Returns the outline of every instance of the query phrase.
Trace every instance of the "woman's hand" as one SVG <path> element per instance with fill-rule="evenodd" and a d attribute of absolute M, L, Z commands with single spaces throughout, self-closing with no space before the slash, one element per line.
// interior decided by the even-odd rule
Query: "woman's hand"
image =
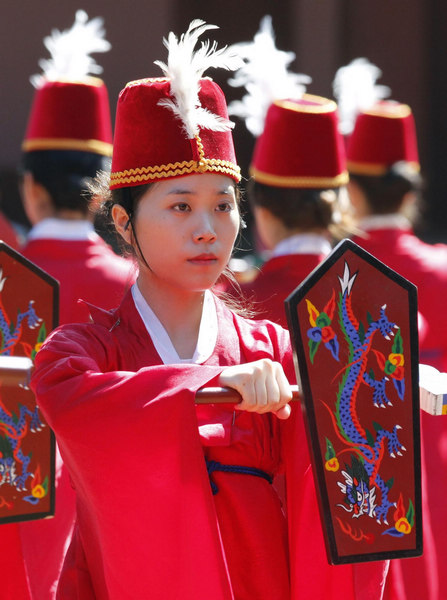
<path fill-rule="evenodd" d="M 289 403 L 292 398 L 292 391 L 280 363 L 267 359 L 262 359 L 254 362 L 231 366 L 224 369 L 219 378 L 218 385 L 226 387 L 230 387 L 238 391 L 242 398 L 242 402 L 236 405 L 236 409 L 259 413 L 274 412 L 279 419 L 287 419 L 291 412 Z"/>

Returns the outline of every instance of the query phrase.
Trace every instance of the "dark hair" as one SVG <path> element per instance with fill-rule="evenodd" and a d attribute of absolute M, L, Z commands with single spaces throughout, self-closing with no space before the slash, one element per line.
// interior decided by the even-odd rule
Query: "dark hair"
<path fill-rule="evenodd" d="M 251 179 L 247 188 L 249 202 L 251 206 L 263 207 L 280 220 L 285 227 L 290 230 L 300 230 L 307 231 L 317 229 L 332 230 L 334 237 L 343 237 L 349 229 L 350 225 L 348 215 L 348 203 L 341 199 L 347 196 L 343 196 L 339 188 L 283 188 L 268 186 Z"/>
<path fill-rule="evenodd" d="M 88 185 L 88 189 L 91 197 L 100 197 L 99 207 L 94 215 L 95 227 L 97 231 L 101 231 L 101 235 L 108 240 L 117 253 L 126 255 L 135 256 L 133 245 L 128 244 L 116 230 L 112 216 L 112 209 L 115 204 L 121 205 L 126 211 L 129 217 L 129 225 L 135 213 L 139 202 L 141 198 L 155 183 L 150 183 L 111 190 L 109 189 L 110 179 L 110 172 L 100 171 L 95 178 Z"/>
<path fill-rule="evenodd" d="M 44 150 L 23 153 L 22 162 L 22 171 L 31 173 L 34 179 L 47 190 L 56 209 L 67 209 L 81 211 L 87 215 L 89 208 L 89 197 L 85 194 L 89 181 L 95 177 L 97 172 L 106 168 L 111 159 L 94 153 L 81 151 L 61 150 Z"/>
<path fill-rule="evenodd" d="M 422 178 L 419 172 L 406 162 L 402 161 L 393 164 L 386 173 L 380 176 L 373 176 L 359 175 L 354 173 L 350 174 L 350 180 L 356 183 L 361 189 L 365 195 L 370 210 L 372 214 L 389 214 L 398 212 L 402 205 L 406 194 L 410 192 L 414 192 L 417 198 L 422 190 Z"/>

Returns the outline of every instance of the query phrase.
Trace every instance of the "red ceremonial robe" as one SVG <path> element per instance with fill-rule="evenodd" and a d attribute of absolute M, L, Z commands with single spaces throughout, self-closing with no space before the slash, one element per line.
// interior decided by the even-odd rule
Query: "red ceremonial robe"
<path fill-rule="evenodd" d="M 286 523 L 277 494 L 268 481 L 252 475 L 215 472 L 211 476 L 220 489 L 216 496 L 212 495 L 204 457 L 227 464 L 255 467 L 273 475 L 280 470 L 280 422 L 274 416 L 234 411 L 233 406 L 194 408 L 195 391 L 217 377 L 224 366 L 268 357 L 283 363 L 289 377 L 293 377 L 288 333 L 273 324 L 251 322 L 237 317 L 217 301 L 219 334 L 214 354 L 202 365 L 162 365 L 129 293 L 116 313 L 95 313 L 95 324 L 65 326 L 51 335 L 37 356 L 33 384 L 40 408 L 55 432 L 77 494 L 77 524 L 60 583 L 59 598 L 123 600 L 140 598 L 163 599 L 289 599 Z M 306 452 L 303 435 L 296 452 Z M 204 435 L 199 437 L 198 422 Z"/>
<path fill-rule="evenodd" d="M 421 411 L 422 460 L 424 555 L 420 558 L 392 561 L 385 594 L 386 600 L 437 600 L 447 597 L 447 578 L 442 575 L 442 567 L 447 561 L 447 521 L 445 513 L 445 499 L 447 495 L 447 423 L 445 417 L 434 417 Z M 447 371 L 447 312 L 445 308 L 445 299 L 447 292 L 447 246 L 442 244 L 430 245 L 423 242 L 416 237 L 409 227 L 404 228 L 391 225 L 380 229 L 371 229 L 366 232 L 366 238 L 356 237 L 354 241 L 387 265 L 416 285 L 418 289 L 418 308 L 426 324 L 425 333 L 420 342 L 420 362 L 434 366 L 443 371 Z"/>
<path fill-rule="evenodd" d="M 427 330 L 420 348 L 420 363 L 429 364 L 447 373 L 447 312 L 445 308 L 445 296 L 447 292 L 447 245 L 441 244 L 431 245 L 423 242 L 408 228 L 391 227 L 366 231 L 366 238 L 358 237 L 353 238 L 356 243 L 397 272 L 413 283 L 418 287 L 418 308 L 426 322 Z"/>
<path fill-rule="evenodd" d="M 290 420 L 280 422 L 273 414 L 263 415 L 234 410 L 233 406 L 194 406 L 195 391 L 214 382 L 224 366 L 268 357 L 283 364 L 288 379 L 294 380 L 288 333 L 272 323 L 251 321 L 238 317 L 217 300 L 218 337 L 214 353 L 202 364 L 162 365 L 129 293 L 116 313 L 94 313 L 94 324 L 65 326 L 51 335 L 39 353 L 32 384 L 41 408 L 55 432 L 77 493 L 77 525 L 60 583 L 59 599 L 125 600 L 134 598 L 203 600 L 281 600 L 314 598 L 315 578 L 322 579 L 317 566 L 307 573 L 308 564 L 297 564 L 314 542 L 307 538 L 309 523 L 302 522 L 300 497 L 305 493 L 304 480 L 311 470 L 299 404 L 295 403 Z M 287 524 L 276 489 L 263 479 L 247 474 L 215 472 L 210 476 L 220 491 L 213 497 L 203 455 L 208 459 L 227 465 L 255 467 L 280 478 L 285 471 L 287 494 Z M 330 598 L 363 599 L 379 598 L 381 569 L 366 565 L 368 576 L 357 582 L 358 595 L 354 595 L 352 577 Z"/>
<path fill-rule="evenodd" d="M 116 255 L 113 251 L 97 234 L 92 232 L 89 239 L 77 240 L 53 239 L 31 239 L 22 251 L 23 255 L 48 273 L 60 282 L 60 324 L 79 322 L 87 322 L 89 318 L 89 312 L 86 304 L 78 303 L 79 299 L 109 309 L 116 307 L 119 303 L 124 293 L 128 289 L 135 279 L 134 266 L 130 261 Z"/>
<path fill-rule="evenodd" d="M 82 298 L 109 308 L 115 307 L 135 278 L 133 263 L 116 255 L 104 241 L 94 232 L 91 224 L 83 221 L 68 222 L 69 231 L 75 231 L 81 239 L 64 239 L 67 221 L 53 220 L 46 223 L 52 224 L 51 238 L 39 237 L 30 240 L 22 252 L 25 256 L 60 282 L 60 323 L 87 322 L 89 318 L 89 309 L 77 301 Z M 56 457 L 56 491 L 55 516 L 50 519 L 31 521 L 1 527 L 3 532 L 9 527 L 9 538 L 15 532 L 16 539 L 14 545 L 17 549 L 15 561 L 11 561 L 10 546 L 2 539 L 0 576 L 3 582 L 11 577 L 10 596 L 4 596 L 16 600 L 51 600 L 55 597 L 57 583 L 74 524 L 75 514 L 75 496 L 58 451 Z M 16 575 L 11 576 L 10 562 L 15 565 Z"/>
<path fill-rule="evenodd" d="M 318 254 L 290 254 L 273 257 L 263 264 L 255 281 L 240 285 L 244 296 L 253 302 L 253 307 L 257 314 L 257 318 L 270 320 L 287 328 L 287 322 L 284 304 L 286 298 L 311 272 L 325 257 L 324 253 Z"/>

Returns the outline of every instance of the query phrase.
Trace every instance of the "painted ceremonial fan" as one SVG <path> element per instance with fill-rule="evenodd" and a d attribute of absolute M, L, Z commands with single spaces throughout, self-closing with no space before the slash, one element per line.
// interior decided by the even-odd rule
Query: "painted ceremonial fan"
<path fill-rule="evenodd" d="M 45 423 L 35 401 L 34 394 L 26 385 L 12 385 L 7 365 L 2 378 L 0 375 L 0 523 L 43 518 L 54 514 L 54 477 L 55 443 L 52 431 Z M 33 360 L 47 334 L 57 325 L 58 316 L 59 286 L 58 282 L 4 243 L 0 242 L 0 357 L 26 357 Z"/>
<path fill-rule="evenodd" d="M 418 370 L 417 303 L 416 287 L 348 239 L 343 240 L 324 262 L 307 277 L 285 301 L 312 458 L 329 562 L 335 564 L 416 556 L 422 552 Z"/>

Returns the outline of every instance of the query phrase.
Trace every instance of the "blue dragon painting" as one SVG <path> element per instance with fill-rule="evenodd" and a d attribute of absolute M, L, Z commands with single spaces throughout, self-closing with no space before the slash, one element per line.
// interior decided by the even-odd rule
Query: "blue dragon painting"
<path fill-rule="evenodd" d="M 414 524 L 414 507 L 410 498 L 406 510 L 402 496 L 393 497 L 393 477 L 385 481 L 381 475 L 381 464 L 386 453 L 393 458 L 401 456 L 406 449 L 399 440 L 399 423 L 387 429 L 375 421 L 369 429 L 362 425 L 358 409 L 359 391 L 362 386 L 367 386 L 374 406 L 384 408 L 392 406 L 389 389 L 390 383 L 394 388 L 398 400 L 403 401 L 405 396 L 404 360 L 402 335 L 399 326 L 388 319 L 385 304 L 380 308 L 374 318 L 369 313 L 367 327 L 357 319 L 352 308 L 352 296 L 357 273 L 352 274 L 346 261 L 343 276 L 338 277 L 340 288 L 336 306 L 335 291 L 323 310 L 319 311 L 310 300 L 306 299 L 310 327 L 307 331 L 310 362 L 313 364 L 321 342 L 326 347 L 334 360 L 340 362 L 340 345 L 345 341 L 348 357 L 338 374 L 340 380 L 334 408 L 323 402 L 330 413 L 336 438 L 345 448 L 337 454 L 331 440 L 326 436 L 325 467 L 327 471 L 340 472 L 343 478 L 337 481 L 343 500 L 337 505 L 354 518 L 367 517 L 374 518 L 379 524 L 388 526 L 391 512 L 395 524 L 382 533 L 399 537 L 410 532 Z M 387 357 L 372 346 L 377 335 L 390 342 L 391 349 Z M 351 461 L 341 470 L 338 458 L 343 452 L 348 453 Z M 354 538 L 352 528 L 343 525 L 342 520 L 338 519 L 343 531 Z M 371 366 L 370 356 L 374 357 L 379 369 L 380 375 Z M 340 337 L 336 334 L 335 314 L 337 314 Z"/>
<path fill-rule="evenodd" d="M 24 491 L 30 477 L 33 481 L 32 494 L 23 498 L 34 504 L 47 493 L 48 479 L 41 483 L 40 478 L 40 471 L 38 466 L 35 472 L 30 471 L 31 453 L 24 453 L 22 443 L 28 432 L 34 433 L 39 431 L 45 426 L 40 418 L 37 405 L 31 409 L 24 405 L 19 404 L 17 413 L 7 408 L 0 397 L 0 486 L 8 484 L 18 491 Z M 18 311 L 15 324 L 10 318 L 4 305 L 2 294 L 7 278 L 3 276 L 3 271 L 0 267 L 0 355 L 12 356 L 20 343 L 24 351 L 33 359 L 45 337 L 46 333 L 45 323 L 35 312 L 33 300 L 28 302 L 27 310 L 23 312 Z M 37 340 L 33 347 L 29 344 L 22 341 L 22 337 L 24 325 L 32 330 L 38 327 Z M 5 505 L 4 499 L 0 498 L 1 502 L 0 507 Z"/>

